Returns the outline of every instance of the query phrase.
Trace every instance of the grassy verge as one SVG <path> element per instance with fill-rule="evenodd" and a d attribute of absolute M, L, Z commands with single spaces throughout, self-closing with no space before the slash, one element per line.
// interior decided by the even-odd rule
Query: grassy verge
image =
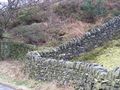
<path fill-rule="evenodd" d="M 32 80 L 27 78 L 27 76 L 25 76 L 23 72 L 24 64 L 22 62 L 13 60 L 7 60 L 3 61 L 0 61 L 0 82 L 4 84 L 6 84 L 13 87 L 18 88 L 18 90 L 20 89 L 21 90 L 35 90 L 35 88 L 41 84 L 40 82 Z"/>
<path fill-rule="evenodd" d="M 29 80 L 31 79 L 27 80 L 29 79 L 23 80 L 18 80 L 10 77 L 4 74 L 1 74 L 0 72 L 0 83 L 2 83 L 9 86 L 16 88 L 18 90 L 36 90 L 36 88 L 42 85 L 42 83 L 34 80 Z"/>

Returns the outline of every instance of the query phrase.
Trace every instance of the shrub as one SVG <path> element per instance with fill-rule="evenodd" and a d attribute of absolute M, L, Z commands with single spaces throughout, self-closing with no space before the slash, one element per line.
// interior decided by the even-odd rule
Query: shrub
<path fill-rule="evenodd" d="M 34 23 L 36 24 L 21 26 L 17 27 L 12 30 L 12 31 L 15 35 L 23 37 L 25 42 L 29 44 L 33 44 L 37 45 L 41 44 L 46 43 L 47 37 L 44 32 L 44 26 L 43 28 L 41 24 L 38 24 Z"/>
<path fill-rule="evenodd" d="M 69 2 L 71 3 L 63 3 L 65 4 L 60 3 L 59 5 L 54 8 L 54 12 L 58 15 L 59 15 L 61 19 L 65 19 L 71 17 L 73 14 L 73 16 L 77 14 L 79 15 L 79 9 L 80 11 L 79 4 L 78 3 L 72 2 L 73 3 Z"/>
<path fill-rule="evenodd" d="M 54 8 L 54 12 L 58 15 L 63 19 L 65 19 L 71 17 L 75 19 L 87 21 L 85 22 L 95 22 L 96 18 L 99 17 L 103 16 L 107 14 L 107 10 L 105 6 L 104 5 L 104 1 L 102 0 L 93 0 L 95 1 L 91 0 L 83 0 L 82 3 L 82 4 L 74 2 L 64 3 L 60 4 Z"/>
<path fill-rule="evenodd" d="M 9 23 L 8 28 L 11 29 L 20 25 L 21 23 L 21 21 L 16 19 L 16 20 L 13 21 Z"/>
<path fill-rule="evenodd" d="M 4 32 L 2 28 L 0 28 L 0 39 L 3 39 L 3 34 Z"/>
<path fill-rule="evenodd" d="M 120 15 L 120 10 L 115 10 L 117 9 L 113 10 L 112 9 L 112 14 L 113 16 L 117 16 Z"/>
<path fill-rule="evenodd" d="M 44 22 L 47 20 L 48 20 L 48 18 L 46 12 L 46 11 L 40 9 L 35 7 L 31 7 L 29 10 L 29 8 L 21 10 L 19 13 L 18 17 L 19 21 L 23 24 L 27 24 L 28 25 L 33 23 L 37 23 Z"/>
<path fill-rule="evenodd" d="M 87 22 L 92 22 L 90 23 L 95 22 L 95 20 L 96 18 L 107 14 L 107 10 L 105 6 L 104 7 L 104 3 L 103 0 L 95 0 L 93 3 L 93 0 L 84 0 L 83 5 L 81 7 L 82 13 L 83 11 L 82 19 L 86 21 Z"/>
<path fill-rule="evenodd" d="M 9 58 L 14 59 L 23 59 L 29 50 L 30 51 L 34 50 L 35 49 L 31 46 L 26 44 L 14 42 L 10 42 L 2 41 L 0 43 L 0 48 L 1 46 L 0 51 L 0 58 L 3 59 Z"/>
<path fill-rule="evenodd" d="M 22 11 L 24 12 L 20 12 L 18 19 L 19 19 L 21 23 L 25 24 L 29 24 L 29 22 L 31 19 L 31 13 L 28 11 Z"/>
<path fill-rule="evenodd" d="M 9 56 L 10 58 L 14 58 L 17 59 L 15 58 L 19 59 L 20 57 L 20 59 L 24 58 L 28 51 L 32 51 L 34 49 L 28 45 L 21 43 L 11 43 L 10 52 Z"/>
<path fill-rule="evenodd" d="M 41 12 L 35 13 L 33 14 L 31 20 L 32 18 L 32 22 L 41 23 L 39 22 L 44 22 L 48 20 L 48 16 L 45 11 L 39 11 Z"/>

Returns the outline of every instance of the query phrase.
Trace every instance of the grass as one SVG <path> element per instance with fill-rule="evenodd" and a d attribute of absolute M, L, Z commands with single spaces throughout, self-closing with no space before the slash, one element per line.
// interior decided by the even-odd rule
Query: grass
<path fill-rule="evenodd" d="M 20 88 L 20 90 L 35 90 L 33 89 L 37 86 L 35 85 L 42 84 L 38 81 L 33 80 L 26 78 L 28 77 L 24 75 L 23 70 L 24 65 L 23 62 L 11 60 L 5 61 L 7 60 L 3 61 L 0 61 L 0 83 L 2 83 L 16 88 Z"/>
<path fill-rule="evenodd" d="M 18 88 L 25 86 L 24 87 L 24 88 L 29 87 L 28 84 L 25 84 L 20 82 L 22 82 L 29 83 L 26 81 L 22 81 L 13 79 L 10 77 L 4 74 L 1 74 L 0 72 L 0 82 L 3 82 L 1 83 L 6 84 L 13 87 Z M 18 83 L 22 83 L 20 84 Z M 30 90 L 30 89 L 29 88 L 29 90 Z"/>
<path fill-rule="evenodd" d="M 21 89 L 19 90 L 35 90 L 36 86 L 40 86 L 42 83 L 38 81 L 28 79 L 24 80 L 20 80 L 12 78 L 5 74 L 1 74 L 0 72 L 0 82 L 7 85 L 11 86 L 17 89 L 17 90 Z"/>
<path fill-rule="evenodd" d="M 96 49 L 91 51 L 92 52 L 85 53 L 78 57 L 74 57 L 73 60 L 81 61 L 92 62 L 97 63 L 102 65 L 106 68 L 110 70 L 116 67 L 119 67 L 120 65 L 119 61 L 120 63 L 120 39 L 116 40 L 111 41 L 105 45 L 101 47 L 97 48 Z"/>

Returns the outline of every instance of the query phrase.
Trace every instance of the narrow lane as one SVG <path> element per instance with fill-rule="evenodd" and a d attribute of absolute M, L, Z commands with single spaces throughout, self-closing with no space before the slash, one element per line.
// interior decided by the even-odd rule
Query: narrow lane
<path fill-rule="evenodd" d="M 16 90 L 8 86 L 1 84 L 0 85 L 0 90 Z"/>

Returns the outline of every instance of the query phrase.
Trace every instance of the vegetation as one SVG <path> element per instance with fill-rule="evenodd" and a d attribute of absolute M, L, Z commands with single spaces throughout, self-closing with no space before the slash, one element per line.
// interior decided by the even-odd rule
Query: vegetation
<path fill-rule="evenodd" d="M 6 51 L 1 53 L 7 53 L 5 54 L 6 56 L 4 57 L 10 57 L 19 58 L 24 56 L 25 54 L 29 49 L 26 45 L 27 44 L 37 45 L 38 47 L 44 45 L 48 47 L 55 46 L 59 44 L 64 42 L 64 37 L 66 37 L 68 33 L 64 30 L 70 30 L 72 26 L 75 32 L 78 33 L 77 29 L 81 30 L 79 36 L 87 30 L 82 31 L 81 29 L 82 24 L 87 25 L 82 28 L 87 27 L 88 27 L 89 22 L 92 26 L 101 23 L 110 18 L 113 16 L 116 16 L 120 14 L 119 1 L 113 2 L 115 1 L 110 0 L 106 1 L 102 0 L 79 0 L 73 1 L 75 0 L 67 1 L 62 1 L 60 2 L 59 0 L 55 2 L 52 0 L 45 1 L 41 3 L 39 1 L 29 0 L 24 1 L 18 0 L 8 0 L 8 4 L 7 5 L 1 4 L 0 13 L 0 23 L 1 27 L 0 34 L 0 39 L 3 39 L 4 35 L 8 37 L 6 38 L 11 38 L 10 40 L 13 42 L 21 42 L 26 44 L 11 43 L 9 47 L 6 47 L 13 52 Z M 96 57 L 105 53 L 104 50 L 106 50 L 106 46 L 102 47 L 97 49 L 99 50 L 92 51 L 92 54 L 90 53 L 84 55 L 80 57 L 83 60 L 88 60 L 97 59 Z M 76 22 L 81 24 L 80 28 L 76 28 L 77 26 L 71 24 L 75 24 Z M 98 19 L 101 19 L 102 17 L 103 21 L 99 21 Z M 66 25 L 71 25 L 71 27 L 70 27 Z"/>
<path fill-rule="evenodd" d="M 68 33 L 61 34 L 59 31 L 66 32 L 66 26 L 70 23 L 80 22 L 84 24 L 86 23 L 89 24 L 93 24 L 95 25 L 99 23 L 102 23 L 104 20 L 104 18 L 111 17 L 118 15 L 119 15 L 120 12 L 119 7 L 119 1 L 116 1 L 115 3 L 111 0 L 105 1 L 107 0 L 74 0 L 66 1 L 68 0 L 63 1 L 57 0 L 51 0 L 43 1 L 42 3 L 38 0 L 39 1 L 33 0 L 8 0 L 8 4 L 0 4 L 1 5 L 0 10 L 0 25 L 3 31 L 11 34 L 11 31 L 15 33 L 11 35 L 18 39 L 15 41 L 20 41 L 18 40 L 22 38 L 25 40 L 21 40 L 25 43 L 27 43 L 37 45 L 43 45 L 47 44 L 56 45 L 60 43 L 61 43 L 62 40 L 64 40 L 64 36 L 67 36 Z M 38 23 L 43 25 L 40 25 L 40 26 L 33 23 Z M 78 33 L 76 29 L 72 31 L 76 31 L 76 33 Z M 81 30 L 81 28 L 77 28 L 80 30 Z M 99 21 L 99 20 L 103 20 L 103 21 Z"/>
<path fill-rule="evenodd" d="M 19 19 L 17 20 L 21 23 L 20 24 L 30 25 L 28 24 L 37 23 L 44 22 L 48 20 L 48 18 L 46 14 L 45 15 L 46 11 L 43 10 L 38 7 L 29 7 L 31 8 L 20 10 L 21 11 L 17 14 L 19 14 L 17 19 Z"/>
<path fill-rule="evenodd" d="M 101 47 L 97 48 L 94 50 L 87 53 L 82 54 L 80 57 L 74 57 L 73 60 L 76 60 L 88 62 L 92 62 L 100 64 L 109 69 L 112 69 L 116 67 L 117 66 L 119 66 L 120 58 L 119 60 L 120 54 L 119 55 L 120 51 L 120 39 L 116 40 L 111 41 L 105 45 Z"/>
<path fill-rule="evenodd" d="M 82 12 L 83 10 L 83 14 L 82 19 L 85 19 L 85 21 L 90 22 L 94 22 L 97 20 L 95 19 L 99 17 L 107 14 L 107 9 L 104 5 L 104 0 L 95 0 L 95 5 L 94 2 L 91 0 L 84 0 L 84 2 L 82 3 L 84 3 L 81 7 Z"/>
<path fill-rule="evenodd" d="M 0 39 L 3 39 L 3 33 L 4 33 L 3 29 L 0 29 Z"/>
<path fill-rule="evenodd" d="M 80 9 L 79 4 L 74 2 L 72 3 L 67 3 L 63 4 L 61 3 L 57 6 L 54 8 L 54 12 L 58 15 L 59 15 L 61 19 L 65 19 L 71 17 L 73 17 L 75 18 L 76 17 L 76 19 L 79 14 L 80 16 L 80 11 L 79 13 Z M 75 17 L 74 17 L 74 16 L 75 16 Z"/>
<path fill-rule="evenodd" d="M 80 5 L 80 3 L 73 2 L 65 4 L 61 4 L 56 7 L 55 9 L 55 13 L 56 13 L 60 16 L 62 17 L 60 18 L 67 18 L 71 17 L 79 20 L 83 20 L 87 22 L 92 23 L 96 21 L 96 18 L 107 14 L 107 9 L 104 5 L 104 0 L 95 0 L 93 3 L 93 0 L 83 0 L 82 5 Z"/>
<path fill-rule="evenodd" d="M 3 59 L 1 60 L 9 58 L 16 59 L 21 59 L 22 60 L 24 58 L 28 51 L 36 50 L 35 49 L 35 48 L 29 45 L 24 44 L 22 43 L 8 42 L 3 41 L 1 42 L 0 43 L 0 48 L 1 46 L 0 53 L 0 59 Z"/>
<path fill-rule="evenodd" d="M 95 25 L 100 25 L 104 22 L 108 21 L 112 17 L 120 15 L 120 1 L 118 0 L 44 0 L 41 2 L 42 0 L 6 0 L 9 2 L 7 3 L 0 3 L 0 65 L 2 69 L 2 65 L 1 63 L 5 61 L 5 65 L 6 65 L 8 61 L 12 64 L 16 61 L 17 61 L 20 62 L 18 63 L 14 65 L 18 65 L 22 66 L 22 62 L 24 61 L 24 58 L 27 52 L 29 51 L 36 50 L 36 49 L 42 51 L 47 50 L 51 50 L 53 46 L 54 47 L 57 46 L 65 41 L 75 37 L 82 37 L 85 33 L 88 30 L 92 27 L 97 26 Z M 88 62 L 94 62 L 100 64 L 101 64 L 109 69 L 111 69 L 117 66 L 119 66 L 120 48 L 120 37 L 116 37 L 118 38 L 114 40 L 101 47 L 97 48 L 91 52 L 85 53 L 78 57 L 74 57 L 72 60 L 76 61 L 76 60 Z M 33 87 L 40 82 L 25 80 L 23 80 L 13 79 L 8 82 L 13 83 L 14 83 L 18 85 L 28 85 L 29 87 Z M 9 75 L 7 75 L 1 72 L 2 70 L 0 71 L 0 81 L 2 80 L 1 79 L 8 80 L 14 77 L 9 77 L 10 73 L 11 74 L 9 70 Z M 32 83 L 34 82 L 34 85 L 29 85 L 30 81 Z M 22 73 L 23 74 L 20 70 L 19 72 L 21 73 L 15 75 L 18 76 Z M 11 70 L 11 68 L 7 67 L 7 68 Z M 19 59 L 22 60 L 22 61 L 19 61 Z M 7 69 L 3 70 L 4 71 Z"/>
<path fill-rule="evenodd" d="M 45 29 L 41 27 L 43 26 L 39 24 L 31 24 L 33 25 L 20 26 L 15 28 L 11 31 L 12 33 L 13 34 L 22 37 L 20 38 L 24 38 L 25 43 L 30 44 L 41 45 L 39 44 L 46 43 L 47 37 L 44 32 L 43 30 Z"/>

